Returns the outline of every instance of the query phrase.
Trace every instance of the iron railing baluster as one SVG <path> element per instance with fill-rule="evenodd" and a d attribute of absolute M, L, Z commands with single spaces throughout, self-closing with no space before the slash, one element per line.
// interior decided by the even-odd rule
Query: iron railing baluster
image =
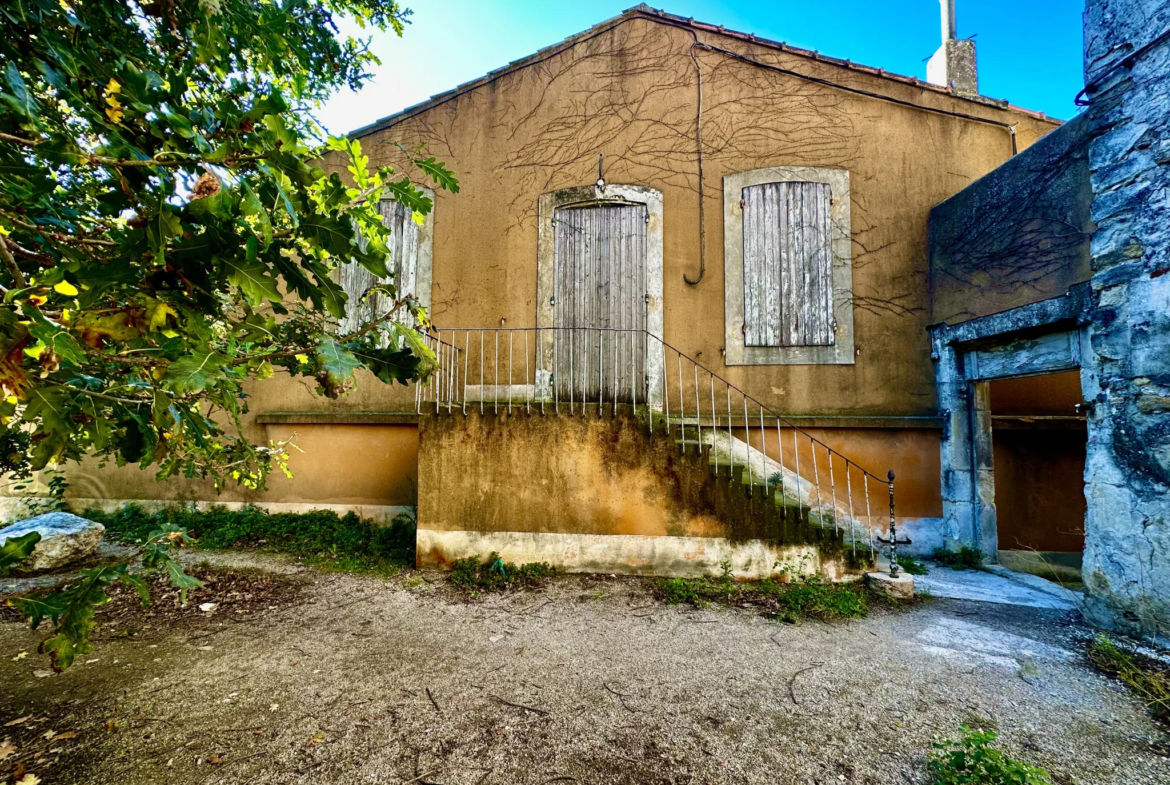
<path fill-rule="evenodd" d="M 782 518 L 786 523 L 787 517 L 787 507 L 785 495 L 785 484 L 783 454 L 783 445 L 780 421 L 778 417 L 776 421 L 776 426 L 778 449 L 778 462 L 780 466 L 780 498 L 782 514 Z"/>
<path fill-rule="evenodd" d="M 802 479 L 799 468 L 799 444 L 797 436 L 797 430 L 794 426 L 793 434 L 795 470 L 796 478 L 795 476 L 796 489 L 795 493 L 797 506 L 797 522 L 799 525 L 801 518 L 801 509 L 804 505 L 801 499 L 802 485 Z M 810 502 L 809 508 L 811 513 L 811 504 Z M 811 502 L 811 494 L 810 492 L 809 498 Z"/>
<path fill-rule="evenodd" d="M 839 531 L 838 518 L 835 490 L 835 478 L 833 470 L 833 451 L 828 451 L 828 457 L 830 478 L 832 513 L 834 520 L 834 525 L 835 531 Z"/>
<path fill-rule="evenodd" d="M 819 482 L 819 473 L 818 464 L 816 456 L 816 443 L 810 443 L 814 473 L 814 480 L 817 496 L 817 512 L 819 525 L 823 526 L 823 499 Z"/>
<path fill-rule="evenodd" d="M 731 389 L 730 384 L 725 382 L 727 397 L 727 403 L 728 425 L 727 429 L 729 439 L 728 443 L 729 451 L 729 471 L 731 476 L 734 477 L 734 453 L 732 429 L 731 400 Z"/>
<path fill-rule="evenodd" d="M 671 434 L 670 427 L 670 413 L 668 387 L 667 379 L 668 375 L 667 368 L 667 355 L 665 343 L 664 342 L 662 351 L 663 361 L 662 386 L 667 435 L 669 439 Z"/>
<path fill-rule="evenodd" d="M 750 449 L 751 448 L 750 439 L 750 422 L 748 414 L 748 407 L 746 395 L 742 395 L 744 408 L 744 419 L 745 443 L 748 449 L 746 455 L 748 456 L 746 461 L 749 478 L 748 489 L 748 496 L 752 495 L 754 482 Z"/>
<path fill-rule="evenodd" d="M 846 458 L 846 490 L 848 499 L 848 503 L 850 523 L 850 530 L 852 553 L 856 554 L 856 541 L 857 537 L 856 526 L 856 519 L 854 515 L 854 509 L 851 488 L 850 461 Z"/>
<path fill-rule="evenodd" d="M 698 366 L 697 363 L 692 363 L 694 371 L 694 379 L 696 406 L 696 430 L 698 445 L 697 450 L 699 455 L 702 456 L 702 439 L 701 410 L 699 388 Z"/>
<path fill-rule="evenodd" d="M 715 472 L 717 476 L 719 467 L 717 446 L 718 418 L 715 409 L 714 375 L 708 372 L 711 403 L 712 425 L 711 431 L 712 445 L 712 453 L 714 457 Z"/>

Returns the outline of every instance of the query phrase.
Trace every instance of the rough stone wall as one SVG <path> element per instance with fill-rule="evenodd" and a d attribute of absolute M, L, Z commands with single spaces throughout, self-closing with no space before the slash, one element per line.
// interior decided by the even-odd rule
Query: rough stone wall
<path fill-rule="evenodd" d="M 1090 419 L 1086 476 L 1087 512 L 1084 568 L 1090 617 L 1105 626 L 1170 640 L 1170 301 L 1170 221 L 1170 38 L 1154 41 L 1170 28 L 1170 5 L 1163 0 L 1088 0 L 1085 16 L 1085 68 L 1093 130 L 1089 154 L 1094 199 L 1091 214 L 1098 226 L 1092 240 L 1092 316 L 1090 347 L 1082 372 L 1086 399 L 1096 403 Z"/>

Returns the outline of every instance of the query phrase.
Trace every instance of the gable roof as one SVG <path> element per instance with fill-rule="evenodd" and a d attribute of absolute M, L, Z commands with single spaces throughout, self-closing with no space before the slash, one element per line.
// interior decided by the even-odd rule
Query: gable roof
<path fill-rule="evenodd" d="M 739 32 L 665 12 L 642 3 L 594 26 L 523 58 L 511 62 L 480 77 L 433 96 L 429 99 L 350 132 L 350 138 L 360 138 L 387 128 L 513 72 L 556 56 L 578 44 L 602 34 L 631 19 L 640 18 L 696 32 L 712 33 L 815 61 L 829 64 L 860 73 L 904 84 L 986 106 L 1018 112 L 1043 120 L 1061 122 L 1044 114 L 1013 105 L 1006 101 L 979 95 L 958 94 L 949 87 L 938 86 L 913 77 L 896 74 L 877 68 L 861 65 L 848 60 L 823 55 L 816 51 L 794 47 L 782 42 L 759 37 L 753 34 Z"/>

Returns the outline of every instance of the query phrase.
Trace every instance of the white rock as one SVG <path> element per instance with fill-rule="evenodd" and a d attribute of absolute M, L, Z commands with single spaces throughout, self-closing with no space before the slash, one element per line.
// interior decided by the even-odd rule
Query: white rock
<path fill-rule="evenodd" d="M 104 525 L 66 512 L 52 512 L 24 520 L 0 530 L 0 542 L 35 531 L 39 532 L 42 537 L 27 560 L 16 566 L 16 570 L 22 572 L 33 572 L 57 569 L 88 556 L 95 552 L 104 535 Z"/>
<path fill-rule="evenodd" d="M 215 610 L 217 606 L 217 603 L 210 602 L 206 602 L 199 605 L 199 610 L 203 612 L 210 612 Z"/>

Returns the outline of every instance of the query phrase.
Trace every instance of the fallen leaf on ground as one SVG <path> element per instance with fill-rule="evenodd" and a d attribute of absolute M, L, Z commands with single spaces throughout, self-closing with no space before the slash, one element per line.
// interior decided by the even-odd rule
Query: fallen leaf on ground
<path fill-rule="evenodd" d="M 50 729 L 43 734 L 42 738 L 46 740 L 50 740 L 54 738 L 56 734 L 56 732 Z"/>
<path fill-rule="evenodd" d="M 34 670 L 33 675 L 37 678 L 47 678 L 52 676 L 55 674 L 51 671 L 43 670 Z"/>
<path fill-rule="evenodd" d="M 38 785 L 41 781 L 39 777 L 31 773 L 27 773 L 18 780 L 15 781 L 14 785 Z"/>
<path fill-rule="evenodd" d="M 305 747 L 313 746 L 322 742 L 325 740 L 325 732 L 319 731 L 310 739 L 306 743 Z"/>
<path fill-rule="evenodd" d="M 270 705 L 270 712 L 275 712 L 279 709 L 279 704 L 275 703 L 274 703 Z"/>
<path fill-rule="evenodd" d="M 3 742 L 0 742 L 0 761 L 4 760 L 17 752 L 18 748 L 11 740 L 6 738 Z"/>
<path fill-rule="evenodd" d="M 212 755 L 207 759 L 210 764 L 217 765 L 222 763 L 222 758 L 217 755 Z"/>
<path fill-rule="evenodd" d="M 18 661 L 27 657 L 29 652 L 25 651 L 26 652 L 21 652 L 12 658 L 12 661 Z"/>
<path fill-rule="evenodd" d="M 23 723 L 33 718 L 34 715 L 26 715 L 5 723 L 5 727 L 9 727 L 18 725 Z"/>
<path fill-rule="evenodd" d="M 70 739 L 75 738 L 78 733 L 70 731 L 68 732 L 62 733 L 53 737 L 53 740 L 56 741 Z"/>

